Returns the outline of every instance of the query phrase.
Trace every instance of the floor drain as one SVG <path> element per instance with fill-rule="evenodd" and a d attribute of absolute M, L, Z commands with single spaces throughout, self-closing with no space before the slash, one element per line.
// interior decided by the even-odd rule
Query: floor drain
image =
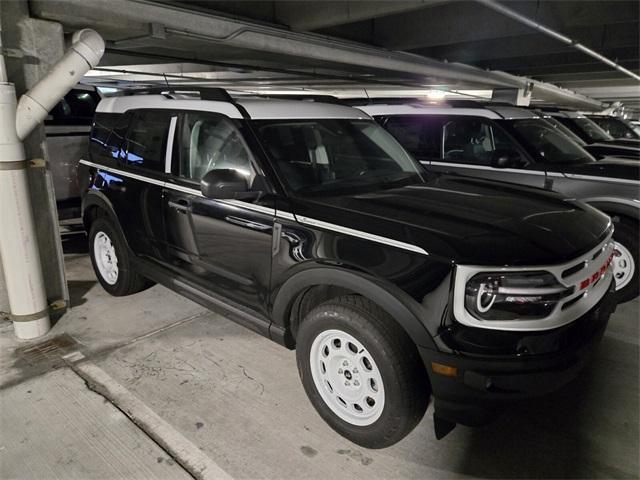
<path fill-rule="evenodd" d="M 69 335 L 63 334 L 37 344 L 21 347 L 15 350 L 16 355 L 31 366 L 37 366 L 45 363 L 51 366 L 60 366 L 65 364 L 61 357 L 78 348 L 77 342 Z"/>

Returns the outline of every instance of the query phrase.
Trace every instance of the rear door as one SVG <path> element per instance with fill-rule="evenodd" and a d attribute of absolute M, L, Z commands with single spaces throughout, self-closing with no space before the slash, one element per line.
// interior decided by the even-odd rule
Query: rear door
<path fill-rule="evenodd" d="M 271 249 L 275 212 L 272 200 L 259 200 L 255 202 L 220 200 L 205 198 L 200 192 L 200 179 L 212 169 L 235 169 L 244 174 L 250 186 L 257 178 L 257 170 L 250 151 L 234 121 L 220 114 L 204 112 L 184 112 L 180 116 L 176 131 L 172 165 L 165 185 L 163 210 L 167 229 L 168 255 L 173 267 L 211 292 L 219 295 L 254 314 L 267 314 L 271 261 Z"/>
<path fill-rule="evenodd" d="M 114 205 L 130 246 L 137 255 L 157 258 L 161 256 L 165 248 L 165 234 L 162 207 L 163 184 L 165 179 L 165 161 L 170 127 L 175 114 L 168 110 L 139 110 L 134 112 L 124 141 L 123 164 L 125 175 L 124 181 L 114 187 L 120 190 L 118 205 Z"/>

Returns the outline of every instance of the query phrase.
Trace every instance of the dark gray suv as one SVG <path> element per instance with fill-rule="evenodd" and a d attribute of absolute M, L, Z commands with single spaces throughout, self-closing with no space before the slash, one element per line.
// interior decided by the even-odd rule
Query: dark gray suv
<path fill-rule="evenodd" d="M 638 296 L 638 279 L 639 249 L 638 238 L 640 214 L 640 164 L 634 160 L 605 158 L 598 161 L 583 148 L 533 111 L 521 108 L 499 105 L 487 105 L 464 102 L 463 106 L 451 105 L 431 106 L 415 103 L 389 104 L 373 103 L 357 106 L 373 117 L 391 133 L 427 168 L 434 171 L 460 173 L 465 175 L 521 184 L 556 191 L 568 197 L 581 200 L 612 216 L 615 226 L 616 254 L 614 265 L 618 302 L 625 302 Z"/>

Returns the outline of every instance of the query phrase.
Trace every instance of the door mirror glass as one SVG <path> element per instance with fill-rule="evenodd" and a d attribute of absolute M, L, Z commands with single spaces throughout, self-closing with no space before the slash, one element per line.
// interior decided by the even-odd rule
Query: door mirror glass
<path fill-rule="evenodd" d="M 504 149 L 498 149 L 493 152 L 492 156 L 491 165 L 494 168 L 516 168 L 520 166 L 521 162 L 521 158 L 518 152 L 512 150 Z"/>
<path fill-rule="evenodd" d="M 214 169 L 205 174 L 201 180 L 201 192 L 205 197 L 215 199 L 248 199 L 257 197 L 259 192 L 249 190 L 248 175 L 236 169 Z"/>

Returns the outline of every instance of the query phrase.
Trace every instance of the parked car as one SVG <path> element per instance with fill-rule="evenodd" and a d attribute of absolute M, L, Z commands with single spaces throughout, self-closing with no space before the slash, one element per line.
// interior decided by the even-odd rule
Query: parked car
<path fill-rule="evenodd" d="M 64 219 L 76 218 L 80 217 L 80 193 L 77 181 L 77 168 L 79 160 L 87 156 L 91 126 L 94 117 L 95 109 L 100 100 L 100 96 L 95 88 L 79 86 L 67 93 L 59 103 L 54 107 L 45 121 L 46 146 L 49 158 L 49 167 L 52 177 L 59 218 Z"/>
<path fill-rule="evenodd" d="M 594 122 L 606 132 L 615 139 L 640 140 L 640 135 L 636 130 L 632 124 L 621 118 L 607 115 L 588 115 L 586 116 Z"/>
<path fill-rule="evenodd" d="M 375 118 L 409 151 L 432 171 L 452 172 L 494 180 L 499 180 L 556 191 L 569 198 L 577 198 L 601 210 L 612 217 L 615 227 L 614 239 L 616 243 L 614 267 L 619 302 L 625 302 L 637 297 L 639 289 L 638 270 L 640 263 L 638 238 L 640 214 L 640 165 L 633 160 L 605 159 L 598 161 L 577 144 L 530 110 L 507 106 L 494 106 L 478 104 L 474 107 L 445 106 L 440 108 L 426 107 L 420 104 L 386 105 L 377 104 L 358 107 Z"/>
<path fill-rule="evenodd" d="M 542 111 L 567 127 L 576 135 L 582 139 L 586 144 L 584 148 L 597 158 L 602 158 L 612 156 L 640 160 L 640 141 L 629 139 L 617 139 L 613 137 L 591 119 L 584 115 L 578 112 L 547 108 Z"/>
<path fill-rule="evenodd" d="M 83 217 L 90 240 L 90 255 L 97 278 L 106 291 L 116 296 L 136 293 L 156 281 L 212 309 L 221 309 L 231 318 L 286 347 L 295 348 L 300 378 L 311 402 L 330 427 L 359 445 L 377 449 L 399 441 L 419 423 L 433 394 L 436 435 L 440 438 L 458 423 L 473 425 L 488 421 L 513 401 L 555 390 L 574 377 L 601 336 L 616 305 L 611 263 L 614 248 L 611 219 L 586 204 L 538 189 L 484 179 L 428 173 L 386 131 L 359 109 L 315 102 L 246 98 L 235 100 L 222 90 L 201 89 L 195 97 L 174 92 L 106 98 L 98 104 L 88 158 L 81 161 L 79 175 L 83 198 Z"/>

